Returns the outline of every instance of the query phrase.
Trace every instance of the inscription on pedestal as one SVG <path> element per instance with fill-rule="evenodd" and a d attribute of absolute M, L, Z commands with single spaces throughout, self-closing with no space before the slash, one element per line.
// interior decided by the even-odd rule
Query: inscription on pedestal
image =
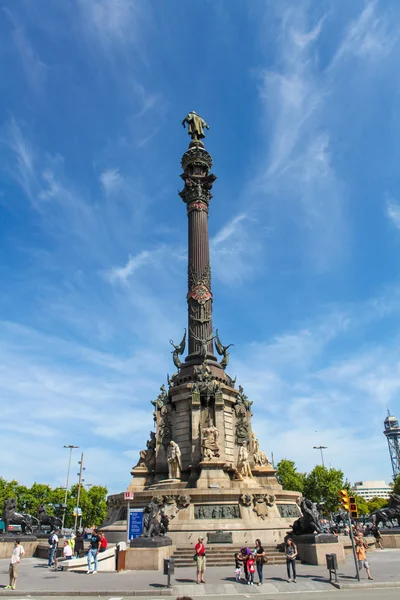
<path fill-rule="evenodd" d="M 284 518 L 298 518 L 300 515 L 299 509 L 298 509 L 297 505 L 291 504 L 277 504 L 278 509 L 281 517 Z"/>
<path fill-rule="evenodd" d="M 238 505 L 198 505 L 194 507 L 194 515 L 195 519 L 231 519 L 240 518 L 240 509 Z"/>
<path fill-rule="evenodd" d="M 207 533 L 207 540 L 208 544 L 213 544 L 213 543 L 217 544 L 224 543 L 231 544 L 233 541 L 232 536 L 232 532 L 220 531 L 214 531 L 216 532 L 211 532 Z"/>

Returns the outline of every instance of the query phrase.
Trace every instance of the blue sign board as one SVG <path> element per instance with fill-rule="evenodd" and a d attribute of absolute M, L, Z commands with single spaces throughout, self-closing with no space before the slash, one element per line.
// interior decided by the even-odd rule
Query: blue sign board
<path fill-rule="evenodd" d="M 134 539 L 138 537 L 142 534 L 143 530 L 143 508 L 133 508 L 129 509 L 128 522 L 128 541 Z"/>

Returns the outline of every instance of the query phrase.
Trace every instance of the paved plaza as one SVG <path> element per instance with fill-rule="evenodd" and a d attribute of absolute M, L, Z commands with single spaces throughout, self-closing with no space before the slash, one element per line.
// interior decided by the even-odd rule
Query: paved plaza
<path fill-rule="evenodd" d="M 166 576 L 157 571 L 131 571 L 120 573 L 99 573 L 95 575 L 86 575 L 86 573 L 55 572 L 47 570 L 47 561 L 43 559 L 27 558 L 21 564 L 17 590 L 13 591 L 3 590 L 7 582 L 8 560 L 0 560 L 0 595 L 15 596 L 31 595 L 39 598 L 51 595 L 70 597 L 75 595 L 84 596 L 105 596 L 109 598 L 121 598 L 134 595 L 156 599 L 167 596 L 174 598 L 185 595 L 214 597 L 229 596 L 270 598 L 283 593 L 299 593 L 303 598 L 315 593 L 323 593 L 329 597 L 333 595 L 344 598 L 348 592 L 357 597 L 359 586 L 365 592 L 385 588 L 385 598 L 390 598 L 390 587 L 394 588 L 398 598 L 400 583 L 399 565 L 400 561 L 400 550 L 385 550 L 371 553 L 369 557 L 374 581 L 369 582 L 364 578 L 360 584 L 354 578 L 354 564 L 352 556 L 348 556 L 347 563 L 339 568 L 339 580 L 342 590 L 337 590 L 328 581 L 328 572 L 324 566 L 312 566 L 298 564 L 297 584 L 287 582 L 285 565 L 265 565 L 265 582 L 263 586 L 249 586 L 242 583 L 236 585 L 233 575 L 233 569 L 222 567 L 206 569 L 206 585 L 195 585 L 195 568 L 187 568 L 177 569 L 173 578 L 173 589 L 166 589 Z M 378 597 L 371 594 L 371 598 Z"/>

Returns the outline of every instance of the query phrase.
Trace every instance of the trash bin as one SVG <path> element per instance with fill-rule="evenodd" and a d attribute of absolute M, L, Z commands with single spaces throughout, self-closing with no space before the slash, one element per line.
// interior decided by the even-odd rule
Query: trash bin
<path fill-rule="evenodd" d="M 326 565 L 328 570 L 333 571 L 337 570 L 337 555 L 334 553 L 330 553 L 332 554 L 326 554 Z"/>
<path fill-rule="evenodd" d="M 163 574 L 166 575 L 170 574 L 174 574 L 174 558 L 170 558 L 168 559 L 164 559 L 164 565 Z"/>

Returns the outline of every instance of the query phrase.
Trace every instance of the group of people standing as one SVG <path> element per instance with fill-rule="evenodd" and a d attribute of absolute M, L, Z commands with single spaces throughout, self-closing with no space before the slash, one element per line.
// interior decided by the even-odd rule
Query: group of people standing
<path fill-rule="evenodd" d="M 268 561 L 260 539 L 256 539 L 254 550 L 247 547 L 242 547 L 239 554 L 239 552 L 235 554 L 235 574 L 236 582 L 240 582 L 242 578 L 242 568 L 243 566 L 244 578 L 248 585 L 253 585 L 256 569 L 259 580 L 257 584 L 259 587 L 263 582 L 263 566 Z"/>
<path fill-rule="evenodd" d="M 255 585 L 255 574 L 257 570 L 258 579 L 257 586 L 263 585 L 263 568 L 268 559 L 260 539 L 256 539 L 254 548 L 245 547 L 241 548 L 240 552 L 235 553 L 235 577 L 237 584 L 243 579 L 249 585 Z M 285 544 L 285 548 L 288 582 L 292 582 L 296 583 L 296 568 L 297 548 L 292 539 L 288 538 Z M 197 573 L 197 584 L 205 583 L 204 577 L 206 564 L 206 551 L 202 537 L 199 537 L 195 549 L 194 561 L 196 561 Z"/>
<path fill-rule="evenodd" d="M 84 542 L 83 535 L 78 531 L 76 537 L 73 533 L 69 539 L 63 539 L 63 544 L 62 557 L 57 557 L 57 551 L 59 544 L 59 530 L 57 529 L 51 533 L 48 540 L 49 544 L 49 552 L 48 565 L 49 569 L 59 570 L 60 562 L 70 560 L 74 558 L 81 558 L 84 554 Z M 89 542 L 90 546 L 87 555 L 88 568 L 87 573 L 91 573 L 96 574 L 98 567 L 98 553 L 106 550 L 108 543 L 104 533 L 94 529 Z"/>

